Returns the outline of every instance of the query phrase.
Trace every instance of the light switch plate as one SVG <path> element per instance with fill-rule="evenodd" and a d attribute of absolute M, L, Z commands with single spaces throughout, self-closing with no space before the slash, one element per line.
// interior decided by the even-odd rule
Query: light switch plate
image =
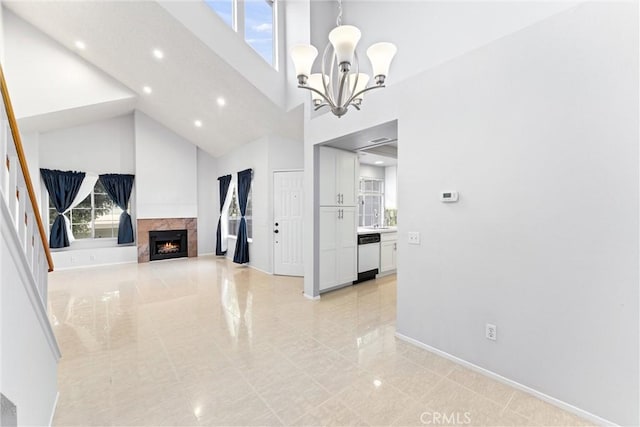
<path fill-rule="evenodd" d="M 420 233 L 418 232 L 408 232 L 408 243 L 414 245 L 419 245 L 420 243 Z"/>

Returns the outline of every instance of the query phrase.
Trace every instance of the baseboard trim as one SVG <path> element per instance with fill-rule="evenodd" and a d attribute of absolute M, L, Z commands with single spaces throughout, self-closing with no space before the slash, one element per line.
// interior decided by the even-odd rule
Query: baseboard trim
<path fill-rule="evenodd" d="M 56 396 L 54 402 L 51 415 L 50 418 L 49 424 L 48 424 L 50 427 L 53 426 L 53 422 L 57 407 L 57 405 L 59 398 L 59 392 L 56 392 Z"/>
<path fill-rule="evenodd" d="M 396 332 L 395 336 L 400 339 L 432 353 L 436 354 L 454 362 L 472 370 L 478 372 L 495 380 L 538 398 L 552 405 L 583 418 L 598 425 L 605 426 L 617 426 L 617 424 L 565 402 L 500 375 L 494 372 L 474 364 L 412 338 Z"/>
<path fill-rule="evenodd" d="M 318 295 L 319 296 L 311 296 L 305 293 L 303 293 L 303 296 L 308 299 L 311 300 L 319 300 L 322 298 Z"/>

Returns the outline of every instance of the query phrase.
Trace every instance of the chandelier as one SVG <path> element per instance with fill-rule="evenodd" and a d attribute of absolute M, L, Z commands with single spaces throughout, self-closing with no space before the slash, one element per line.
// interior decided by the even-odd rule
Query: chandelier
<path fill-rule="evenodd" d="M 338 15 L 335 28 L 328 34 L 329 41 L 324 50 L 320 73 L 311 74 L 311 70 L 319 51 L 313 45 L 297 45 L 293 47 L 291 54 L 294 64 L 299 88 L 310 90 L 313 104 L 315 111 L 325 106 L 329 107 L 334 115 L 341 117 L 348 111 L 349 106 L 353 106 L 359 110 L 363 99 L 364 93 L 371 90 L 385 87 L 385 80 L 388 74 L 391 62 L 397 51 L 395 44 L 385 42 L 375 43 L 368 48 L 366 53 L 371 63 L 374 79 L 373 84 L 367 88 L 370 78 L 366 73 L 361 73 L 356 47 L 361 37 L 361 32 L 357 27 L 349 25 L 342 25 L 342 0 L 338 0 Z"/>

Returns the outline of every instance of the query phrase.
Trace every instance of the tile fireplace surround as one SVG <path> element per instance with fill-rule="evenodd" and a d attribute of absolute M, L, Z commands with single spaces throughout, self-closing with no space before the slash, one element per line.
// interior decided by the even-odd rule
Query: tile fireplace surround
<path fill-rule="evenodd" d="M 164 219 L 137 219 L 137 235 L 138 263 L 150 262 L 149 247 L 149 231 L 156 230 L 175 230 L 186 229 L 188 233 L 188 257 L 197 257 L 197 218 L 168 218 Z"/>

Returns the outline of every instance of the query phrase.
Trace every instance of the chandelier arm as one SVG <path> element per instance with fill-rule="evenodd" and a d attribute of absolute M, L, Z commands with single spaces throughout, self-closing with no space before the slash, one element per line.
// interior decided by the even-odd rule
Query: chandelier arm
<path fill-rule="evenodd" d="M 304 86 L 298 85 L 298 88 L 301 88 L 309 90 L 314 92 L 318 94 L 326 101 L 328 105 L 334 105 L 330 99 L 324 94 L 320 91 L 312 87 L 308 86 Z"/>
<path fill-rule="evenodd" d="M 348 102 L 347 101 L 347 105 L 351 104 L 354 99 L 358 97 L 362 94 L 369 91 L 379 88 L 383 88 L 386 86 L 384 85 L 377 85 L 375 86 L 371 86 L 360 91 L 352 95 Z"/>
<path fill-rule="evenodd" d="M 331 106 L 327 103 L 324 103 L 320 104 L 314 107 L 314 111 L 318 111 L 320 108 L 325 107 L 329 107 Z"/>
<path fill-rule="evenodd" d="M 338 98 L 336 104 L 337 105 L 343 107 L 349 105 L 349 102 L 345 103 L 343 103 L 344 90 L 345 83 L 347 79 L 348 75 L 348 72 L 343 72 L 342 75 L 338 94 Z"/>
<path fill-rule="evenodd" d="M 330 66 L 330 71 L 328 75 L 326 71 L 327 60 L 330 49 L 333 49 L 331 43 L 327 43 L 324 50 L 321 69 L 321 73 L 322 81 L 325 93 L 325 98 L 330 99 L 330 105 L 335 105 L 336 103 L 334 99 L 335 94 L 333 92 L 330 88 L 331 81 L 333 81 L 334 66 L 335 56 L 332 51 Z"/>

